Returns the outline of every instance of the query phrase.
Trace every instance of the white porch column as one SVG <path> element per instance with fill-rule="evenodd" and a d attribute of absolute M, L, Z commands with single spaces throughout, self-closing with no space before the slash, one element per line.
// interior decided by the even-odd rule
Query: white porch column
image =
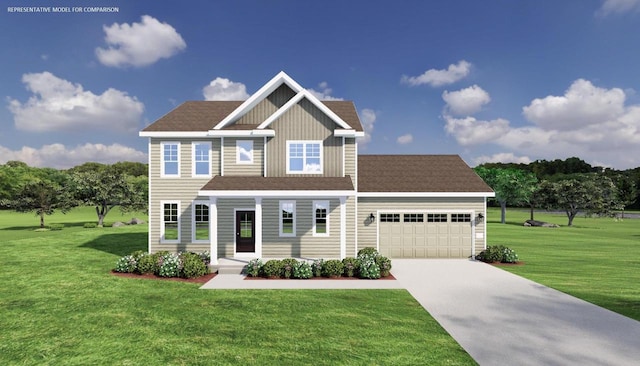
<path fill-rule="evenodd" d="M 340 258 L 343 259 L 346 257 L 346 197 L 340 197 Z"/>
<path fill-rule="evenodd" d="M 262 201 L 262 197 L 256 197 L 255 200 L 255 242 L 255 253 L 258 258 L 262 258 Z"/>
<path fill-rule="evenodd" d="M 209 199 L 209 224 L 210 246 L 210 264 L 214 265 L 218 264 L 218 246 L 217 217 L 217 198 L 210 196 Z"/>

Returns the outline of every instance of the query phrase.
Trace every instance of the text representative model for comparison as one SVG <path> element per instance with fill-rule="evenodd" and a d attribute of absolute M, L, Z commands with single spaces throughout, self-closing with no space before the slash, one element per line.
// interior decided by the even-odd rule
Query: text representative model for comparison
<path fill-rule="evenodd" d="M 116 13 L 120 11 L 119 7 L 102 7 L 98 6 L 86 7 L 51 7 L 29 6 L 7 6 L 7 12 L 12 13 Z"/>

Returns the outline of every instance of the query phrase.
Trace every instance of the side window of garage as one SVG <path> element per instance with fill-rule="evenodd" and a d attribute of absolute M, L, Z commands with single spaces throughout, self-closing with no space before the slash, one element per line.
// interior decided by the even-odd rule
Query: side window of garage
<path fill-rule="evenodd" d="M 400 222 L 400 214 L 381 214 L 380 217 L 380 222 Z"/>
<path fill-rule="evenodd" d="M 451 214 L 451 221 L 454 222 L 471 222 L 471 214 Z"/>

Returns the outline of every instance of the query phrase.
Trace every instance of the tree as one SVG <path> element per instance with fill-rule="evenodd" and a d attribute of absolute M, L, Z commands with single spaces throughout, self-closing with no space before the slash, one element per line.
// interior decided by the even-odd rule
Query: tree
<path fill-rule="evenodd" d="M 141 178 L 133 180 L 125 174 L 118 167 L 108 166 L 98 171 L 92 171 L 74 172 L 73 177 L 75 196 L 82 202 L 87 205 L 94 206 L 98 219 L 98 226 L 103 226 L 105 217 L 114 207 L 119 206 L 122 212 L 134 210 L 146 209 L 147 205 L 147 191 L 142 192 L 146 184 L 139 183 Z"/>
<path fill-rule="evenodd" d="M 525 203 L 532 204 L 533 193 L 536 188 L 537 179 L 534 174 L 517 169 L 505 169 L 477 167 L 475 171 L 495 192 L 495 200 L 501 205 L 501 223 L 506 223 L 506 210 L 507 204 L 515 205 Z"/>
<path fill-rule="evenodd" d="M 48 180 L 33 180 L 22 185 L 15 195 L 9 202 L 9 207 L 14 210 L 20 212 L 30 212 L 35 211 L 36 215 L 40 217 L 40 227 L 45 228 L 45 215 L 52 215 L 57 209 L 65 213 L 75 206 L 75 202 L 62 185 L 54 181 Z"/>
<path fill-rule="evenodd" d="M 636 183 L 630 175 L 626 174 L 617 174 L 612 177 L 614 182 L 617 189 L 618 197 L 622 206 L 622 218 L 624 218 L 624 211 L 627 206 L 630 206 L 635 203 L 638 197 L 638 191 Z"/>
<path fill-rule="evenodd" d="M 545 204 L 548 209 L 561 209 L 566 213 L 568 220 L 568 226 L 572 226 L 574 218 L 582 211 L 592 214 L 603 215 L 611 215 L 615 210 L 619 210 L 622 206 L 617 193 L 617 189 L 611 179 L 602 175 L 591 174 L 587 175 L 585 174 L 579 179 L 574 178 L 555 182 L 544 181 L 540 186 L 541 195 Z"/>

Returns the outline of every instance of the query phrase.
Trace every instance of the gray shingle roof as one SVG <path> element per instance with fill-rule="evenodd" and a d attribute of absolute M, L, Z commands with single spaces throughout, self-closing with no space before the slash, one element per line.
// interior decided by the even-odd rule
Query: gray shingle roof
<path fill-rule="evenodd" d="M 358 155 L 358 192 L 480 192 L 494 192 L 458 155 Z"/>

